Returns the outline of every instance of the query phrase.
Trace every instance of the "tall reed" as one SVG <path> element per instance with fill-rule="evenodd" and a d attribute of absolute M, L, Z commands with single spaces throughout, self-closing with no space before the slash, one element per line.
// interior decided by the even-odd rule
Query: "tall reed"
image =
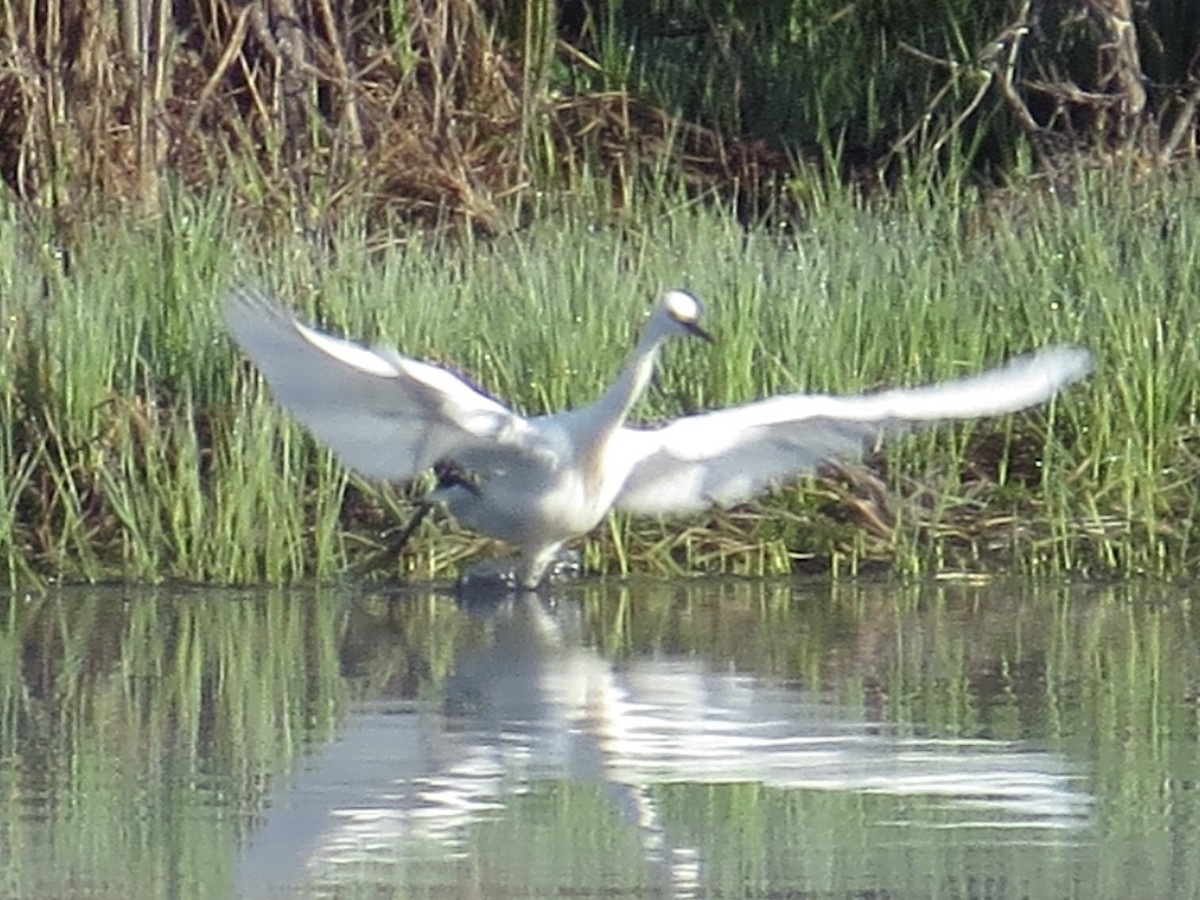
<path fill-rule="evenodd" d="M 522 411 L 534 413 L 587 402 L 607 384 L 627 353 L 650 297 L 668 286 L 686 287 L 705 300 L 716 346 L 672 346 L 638 417 L 646 421 L 794 390 L 846 392 L 967 375 L 1031 347 L 1062 340 L 1085 344 L 1097 355 L 1097 375 L 1043 410 L 916 434 L 845 475 L 785 487 L 751 505 L 678 522 L 618 518 L 584 542 L 585 558 L 599 571 L 855 571 L 881 563 L 907 572 L 1005 567 L 1038 572 L 1183 572 L 1195 561 L 1194 422 L 1198 352 L 1186 325 L 1199 269 L 1190 211 L 1200 207 L 1200 181 L 1183 173 L 1164 178 L 1080 176 L 1069 200 L 1037 187 L 987 198 L 912 192 L 865 208 L 852 191 L 831 185 L 803 231 L 744 230 L 733 218 L 669 195 L 626 222 L 587 206 L 536 216 L 528 229 L 489 240 L 420 239 L 382 252 L 367 244 L 365 223 L 316 242 L 303 235 L 261 236 L 225 203 L 177 199 L 154 227 L 117 219 L 84 229 L 69 260 L 58 259 L 50 233 L 8 211 L 0 220 L 0 299 L 6 354 L 0 373 L 1 565 L 12 584 L 47 578 L 237 581 L 331 575 L 355 564 L 376 567 L 413 497 L 403 488 L 384 490 L 353 478 L 272 405 L 251 367 L 235 351 L 220 322 L 219 299 L 231 283 L 249 281 L 276 290 L 305 318 L 332 330 L 458 366 Z M 496 549 L 438 519 L 424 527 L 390 572 L 446 576 L 464 560 Z"/>

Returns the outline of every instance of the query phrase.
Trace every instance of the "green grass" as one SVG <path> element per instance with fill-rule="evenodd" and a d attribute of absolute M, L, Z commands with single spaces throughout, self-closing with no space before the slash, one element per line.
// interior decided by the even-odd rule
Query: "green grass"
<path fill-rule="evenodd" d="M 1057 341 L 1082 342 L 1097 355 L 1097 375 L 1045 410 L 907 437 L 874 462 L 888 490 L 883 532 L 865 530 L 861 487 L 839 480 L 790 486 L 750 507 L 684 521 L 613 520 L 584 543 L 585 558 L 597 570 L 777 572 L 797 568 L 853 572 L 880 562 L 903 572 L 1004 567 L 1029 572 L 1181 573 L 1195 565 L 1197 347 L 1193 311 L 1200 267 L 1200 180 L 1186 173 L 1142 179 L 1130 171 L 1082 173 L 1061 196 L 1036 184 L 989 198 L 908 190 L 868 207 L 849 190 L 823 184 L 810 218 L 792 233 L 743 229 L 731 216 L 664 199 L 627 220 L 563 208 L 542 212 L 529 228 L 490 241 L 421 239 L 377 251 L 353 228 L 319 239 L 258 235 L 227 204 L 178 200 L 163 219 L 146 225 L 117 220 L 81 227 L 67 270 L 55 260 L 49 236 L 8 209 L 0 220 L 0 311 L 6 352 L 0 375 L 0 563 L 8 581 L 132 579 L 236 582 L 324 577 L 372 560 L 410 504 L 402 489 L 386 494 L 351 477 L 271 405 L 258 380 L 223 333 L 218 304 L 227 285 L 244 280 L 272 288 L 324 327 L 456 365 L 525 412 L 553 410 L 593 399 L 622 363 L 650 298 L 665 287 L 684 286 L 706 301 L 716 344 L 669 347 L 657 385 L 637 412 L 643 421 L 794 390 L 843 392 L 971 374 L 1018 351 Z M 443 521 L 425 525 L 392 574 L 445 577 L 464 559 L 497 550 Z"/>
<path fill-rule="evenodd" d="M 1008 22 L 1004 8 L 961 0 L 849 4 L 835 0 L 765 0 L 751 5 L 709 0 L 634 0 L 606 5 L 608 15 L 599 33 L 598 52 L 606 76 L 654 98 L 667 108 L 722 131 L 838 157 L 837 147 L 847 149 L 858 162 L 881 161 L 896 140 L 917 126 L 927 146 L 967 104 L 979 85 L 975 57 Z M 1008 150 L 1014 137 L 988 105 L 989 114 L 973 120 L 967 133 L 973 142 L 984 132 Z M 976 157 L 979 146 L 954 157 L 960 162 Z M 931 102 L 941 90 L 947 92 L 941 103 Z"/>

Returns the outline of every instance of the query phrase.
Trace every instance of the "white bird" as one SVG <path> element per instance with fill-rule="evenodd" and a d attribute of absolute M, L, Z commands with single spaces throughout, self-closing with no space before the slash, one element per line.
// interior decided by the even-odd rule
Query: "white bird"
<path fill-rule="evenodd" d="M 919 423 L 1008 413 L 1043 402 L 1092 370 L 1089 352 L 1071 345 L 1050 347 L 974 377 L 922 387 L 848 396 L 787 394 L 721 410 L 686 416 L 659 427 L 630 427 L 625 420 L 649 383 L 661 345 L 670 337 L 691 334 L 711 340 L 699 324 L 702 306 L 691 294 L 671 289 L 656 303 L 631 356 L 614 383 L 589 407 L 525 418 L 446 369 L 381 348 L 371 348 L 322 333 L 302 324 L 261 292 L 243 288 L 231 292 L 224 307 L 231 334 L 264 375 L 276 401 L 333 450 L 343 463 L 367 478 L 407 482 L 433 467 L 441 480 L 429 499 L 445 502 L 458 520 L 478 532 L 506 541 L 517 549 L 516 584 L 529 589 L 539 585 L 564 543 L 593 529 L 612 508 L 640 514 L 679 514 L 744 501 L 770 485 L 814 469 L 823 462 L 853 456 L 886 433 Z"/>

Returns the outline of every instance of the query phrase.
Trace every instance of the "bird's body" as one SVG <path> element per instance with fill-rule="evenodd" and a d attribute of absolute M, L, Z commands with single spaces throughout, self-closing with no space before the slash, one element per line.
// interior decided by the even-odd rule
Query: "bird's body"
<path fill-rule="evenodd" d="M 821 462 L 853 456 L 886 431 L 923 422 L 1011 412 L 1044 401 L 1091 370 L 1088 352 L 1072 347 L 1051 347 L 975 377 L 927 387 L 845 397 L 792 394 L 678 419 L 657 429 L 630 427 L 625 420 L 650 381 L 661 345 L 670 337 L 691 334 L 709 337 L 699 326 L 700 303 L 682 291 L 668 291 L 657 303 L 627 364 L 607 391 L 591 406 L 525 419 L 445 369 L 383 349 L 371 349 L 318 332 L 300 323 L 259 292 L 239 289 L 226 300 L 226 319 L 235 338 L 263 373 L 276 399 L 346 463 L 364 476 L 404 482 L 433 467 L 442 477 L 431 499 L 445 501 L 454 516 L 472 529 L 515 545 L 519 552 L 518 581 L 523 587 L 536 587 L 564 543 L 593 529 L 614 508 L 645 514 L 681 513 L 746 500 L 769 485 L 816 468 Z"/>

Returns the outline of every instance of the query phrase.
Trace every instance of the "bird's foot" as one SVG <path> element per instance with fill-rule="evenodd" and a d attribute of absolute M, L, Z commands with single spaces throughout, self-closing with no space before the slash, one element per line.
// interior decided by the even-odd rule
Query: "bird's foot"
<path fill-rule="evenodd" d="M 544 583 L 553 584 L 576 580 L 582 576 L 583 570 L 582 555 L 578 550 L 570 549 L 559 550 L 547 569 L 544 578 Z"/>
<path fill-rule="evenodd" d="M 530 589 L 522 584 L 523 568 L 518 557 L 487 560 L 473 565 L 460 574 L 456 586 L 461 591 L 497 591 L 514 592 Z M 581 554 L 576 550 L 562 550 L 545 569 L 540 585 L 555 584 L 576 579 L 581 575 L 583 570 Z"/>

